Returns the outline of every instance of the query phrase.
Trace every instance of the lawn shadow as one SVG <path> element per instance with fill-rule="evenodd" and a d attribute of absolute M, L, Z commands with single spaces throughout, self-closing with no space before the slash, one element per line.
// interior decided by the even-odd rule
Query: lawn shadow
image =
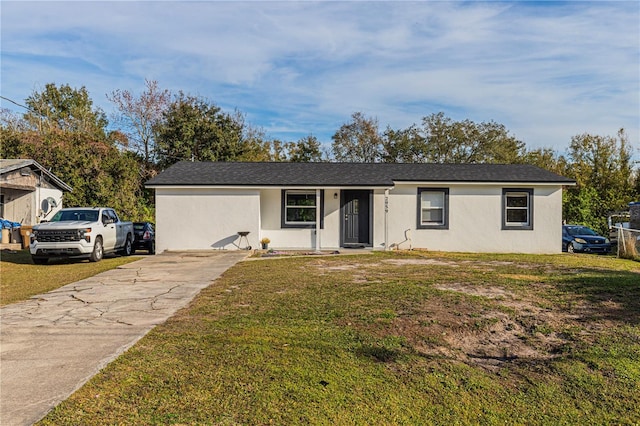
<path fill-rule="evenodd" d="M 0 261 L 9 263 L 27 265 L 33 265 L 34 263 L 32 260 L 31 255 L 28 249 L 20 250 L 10 250 L 7 249 L 0 251 Z M 50 258 L 47 264 L 65 264 L 86 263 L 90 261 L 85 258 L 74 258 L 58 257 L 58 258 Z M 104 254 L 104 259 L 119 257 L 122 255 L 113 253 Z"/>
<path fill-rule="evenodd" d="M 28 249 L 22 250 L 10 250 L 7 249 L 0 251 L 0 261 L 5 262 L 17 264 L 33 264 L 30 254 Z"/>
<path fill-rule="evenodd" d="M 556 288 L 568 294 L 573 294 L 590 303 L 593 307 L 583 314 L 585 319 L 596 320 L 610 320 L 634 324 L 640 324 L 640 273 L 625 271 L 607 271 L 587 269 L 578 276 L 567 276 L 562 278 Z"/>
<path fill-rule="evenodd" d="M 364 345 L 355 351 L 356 354 L 363 357 L 370 358 L 376 361 L 385 363 L 388 362 L 392 362 L 396 361 L 401 354 L 399 350 L 387 348 L 383 346 L 375 345 Z"/>

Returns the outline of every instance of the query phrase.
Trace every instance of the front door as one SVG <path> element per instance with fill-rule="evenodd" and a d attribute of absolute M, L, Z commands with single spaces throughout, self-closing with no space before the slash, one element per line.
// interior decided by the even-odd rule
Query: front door
<path fill-rule="evenodd" d="M 368 190 L 343 190 L 341 193 L 341 209 L 343 217 L 342 226 L 342 236 L 341 241 L 343 247 L 357 247 L 372 246 L 372 233 L 371 226 L 372 222 L 371 218 L 372 214 L 372 191 Z"/>

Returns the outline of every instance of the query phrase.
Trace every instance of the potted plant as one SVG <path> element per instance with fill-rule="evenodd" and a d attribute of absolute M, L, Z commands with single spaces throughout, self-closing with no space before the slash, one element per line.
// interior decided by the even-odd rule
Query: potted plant
<path fill-rule="evenodd" d="M 270 243 L 270 239 L 266 237 L 265 237 L 260 240 L 260 242 L 263 250 L 264 248 L 264 250 L 268 249 L 268 244 Z"/>

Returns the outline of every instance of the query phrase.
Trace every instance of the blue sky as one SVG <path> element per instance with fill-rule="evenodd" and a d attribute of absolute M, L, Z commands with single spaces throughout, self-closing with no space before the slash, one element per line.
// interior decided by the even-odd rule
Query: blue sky
<path fill-rule="evenodd" d="M 464 2 L 444 1 L 422 2 L 242 2 L 114 1 L 108 2 L 2 1 L 1 6 L 1 95 L 20 103 L 49 82 L 87 88 L 95 104 L 109 114 L 115 110 L 105 95 L 119 88 L 141 93 L 145 79 L 157 80 L 161 88 L 204 97 L 229 112 L 238 109 L 252 125 L 263 129 L 269 137 L 291 142 L 311 134 L 328 145 L 334 132 L 357 111 L 378 119 L 382 130 L 388 126 L 398 130 L 420 122 L 422 117 L 441 111 L 455 120 L 497 121 L 530 148 L 551 147 L 563 153 L 573 136 L 584 133 L 615 136 L 619 128 L 625 128 L 638 157 L 640 117 L 640 1 L 575 2 Z M 0 106 L 22 112 L 18 107 L 2 99 Z"/>

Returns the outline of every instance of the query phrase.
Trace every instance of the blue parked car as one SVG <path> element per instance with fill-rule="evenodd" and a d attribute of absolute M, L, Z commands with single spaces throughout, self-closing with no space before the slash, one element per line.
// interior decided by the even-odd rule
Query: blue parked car
<path fill-rule="evenodd" d="M 577 252 L 606 254 L 610 252 L 611 248 L 611 244 L 609 240 L 588 227 L 579 225 L 563 225 L 562 244 L 562 251 L 572 253 Z"/>

